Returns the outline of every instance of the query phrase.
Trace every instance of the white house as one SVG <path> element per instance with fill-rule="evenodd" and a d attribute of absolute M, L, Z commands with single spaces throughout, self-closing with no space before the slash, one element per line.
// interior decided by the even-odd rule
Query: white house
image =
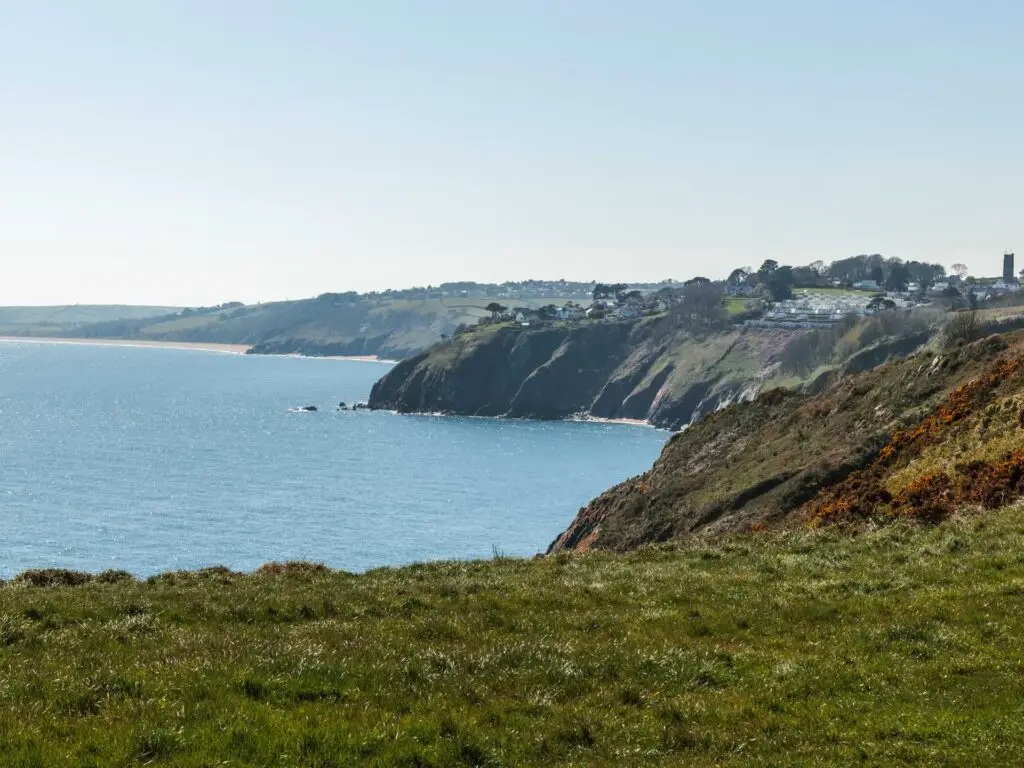
<path fill-rule="evenodd" d="M 585 318 L 585 311 L 579 307 L 559 307 L 555 309 L 556 317 L 560 320 L 577 320 Z"/>

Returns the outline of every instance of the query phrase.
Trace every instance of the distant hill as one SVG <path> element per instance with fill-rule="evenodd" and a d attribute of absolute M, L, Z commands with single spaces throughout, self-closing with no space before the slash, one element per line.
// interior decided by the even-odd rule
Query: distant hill
<path fill-rule="evenodd" d="M 21 335 L 28 333 L 39 335 L 59 335 L 69 330 L 83 325 L 105 322 L 136 320 L 180 312 L 181 307 L 116 305 L 64 305 L 62 306 L 30 307 L 18 306 L 0 307 L 0 335 L 10 334 Z"/>
<path fill-rule="evenodd" d="M 460 326 L 473 325 L 488 315 L 487 304 L 536 309 L 542 306 L 590 299 L 594 284 L 559 281 L 529 281 L 499 284 L 458 283 L 371 293 L 324 293 L 316 298 L 249 305 L 231 302 L 213 307 L 191 308 L 139 307 L 53 307 L 0 309 L 0 335 L 177 341 L 246 344 L 257 354 L 362 355 L 401 358 L 416 354 L 455 332 Z"/>

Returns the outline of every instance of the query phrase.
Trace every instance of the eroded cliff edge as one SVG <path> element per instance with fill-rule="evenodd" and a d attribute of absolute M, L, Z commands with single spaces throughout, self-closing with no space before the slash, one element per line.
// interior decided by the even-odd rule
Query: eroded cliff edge
<path fill-rule="evenodd" d="M 793 332 L 733 327 L 700 337 L 673 327 L 670 319 L 652 319 L 533 329 L 510 326 L 487 327 L 449 340 L 399 364 L 374 386 L 369 400 L 371 408 L 413 412 L 548 419 L 588 416 L 597 418 L 645 420 L 659 427 L 678 429 L 727 404 L 756 396 L 775 368 L 778 356 Z"/>

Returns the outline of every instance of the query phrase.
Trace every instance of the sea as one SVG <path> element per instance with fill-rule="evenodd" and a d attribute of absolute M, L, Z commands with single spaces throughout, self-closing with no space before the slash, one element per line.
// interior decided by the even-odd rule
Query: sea
<path fill-rule="evenodd" d="M 59 567 L 92 572 L 121 568 L 142 577 L 161 572 L 218 565 L 249 571 L 268 561 L 308 560 L 355 572 L 425 561 L 534 555 L 545 550 L 585 503 L 612 485 L 649 468 L 670 435 L 648 427 L 588 422 L 537 422 L 338 410 L 338 403 L 364 401 L 387 364 L 363 361 L 247 355 L 184 349 L 0 341 L 0 579 L 30 568 Z M 293 410 L 312 404 L 316 413 Z"/>

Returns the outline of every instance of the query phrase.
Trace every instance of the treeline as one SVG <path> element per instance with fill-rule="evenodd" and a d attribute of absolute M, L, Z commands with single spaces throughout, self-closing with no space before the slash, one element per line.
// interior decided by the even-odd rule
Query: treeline
<path fill-rule="evenodd" d="M 831 262 L 817 261 L 805 266 L 785 266 L 769 258 L 756 271 L 751 268 L 734 269 L 725 282 L 728 287 L 750 293 L 759 292 L 776 302 L 790 298 L 794 288 L 817 288 L 850 287 L 862 281 L 872 281 L 882 288 L 892 291 L 906 291 L 910 285 L 916 284 L 923 292 L 946 276 L 946 269 L 941 264 L 886 258 L 879 254 L 856 256 Z"/>

